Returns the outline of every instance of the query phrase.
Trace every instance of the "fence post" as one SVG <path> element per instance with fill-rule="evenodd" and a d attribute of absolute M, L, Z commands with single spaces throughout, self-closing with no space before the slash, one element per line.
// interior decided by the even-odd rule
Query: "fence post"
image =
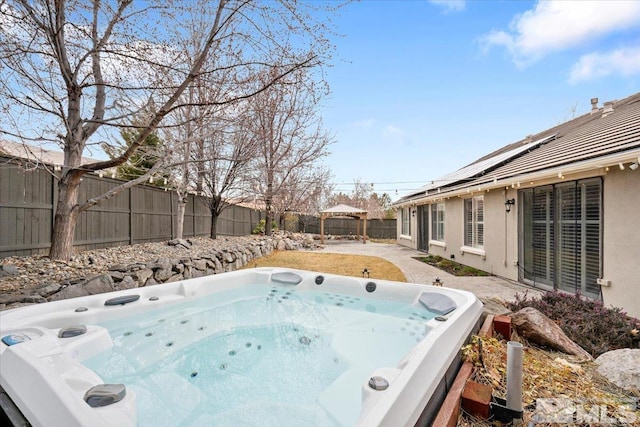
<path fill-rule="evenodd" d="M 134 240 L 133 235 L 133 187 L 129 187 L 128 189 L 129 193 L 129 245 L 133 245 Z"/>
<path fill-rule="evenodd" d="M 52 212 L 50 220 L 51 220 L 51 224 L 50 231 L 51 229 L 50 239 L 50 243 L 52 242 L 55 223 L 55 217 L 57 209 L 57 204 L 59 195 L 58 182 L 58 173 L 54 172 L 51 176 L 52 188 L 52 205 L 51 212 Z"/>
<path fill-rule="evenodd" d="M 173 200 L 173 191 L 170 191 L 170 200 L 169 198 L 170 207 L 169 212 L 170 210 L 170 228 L 171 240 L 175 239 L 175 228 L 174 221 Z"/>

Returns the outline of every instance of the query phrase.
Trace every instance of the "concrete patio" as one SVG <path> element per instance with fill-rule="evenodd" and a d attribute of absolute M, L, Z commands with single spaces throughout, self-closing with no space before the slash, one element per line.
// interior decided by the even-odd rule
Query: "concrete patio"
<path fill-rule="evenodd" d="M 431 284 L 437 276 L 443 282 L 442 286 L 470 291 L 480 298 L 498 297 L 508 301 L 513 300 L 515 295 L 527 292 L 529 296 L 541 294 L 542 291 L 511 281 L 494 276 L 482 277 L 458 277 L 414 259 L 414 257 L 423 256 L 426 254 L 397 244 L 379 243 L 369 242 L 363 245 L 360 241 L 340 240 L 330 240 L 325 242 L 324 248 L 318 251 L 323 252 L 373 256 L 379 257 L 391 262 L 400 268 L 406 277 L 408 282 L 423 284 Z"/>

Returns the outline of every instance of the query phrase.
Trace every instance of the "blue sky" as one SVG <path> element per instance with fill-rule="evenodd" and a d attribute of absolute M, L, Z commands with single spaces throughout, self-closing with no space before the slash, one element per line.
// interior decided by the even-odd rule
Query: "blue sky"
<path fill-rule="evenodd" d="M 334 39 L 337 51 L 333 66 L 326 71 L 332 92 L 322 111 L 325 126 L 336 136 L 326 163 L 332 171 L 336 190 L 351 191 L 355 179 L 374 184 L 374 191 L 389 193 L 394 200 L 429 181 L 458 169 L 494 150 L 589 111 L 591 98 L 599 97 L 599 105 L 640 91 L 640 1 L 399 1 L 364 0 L 347 6 L 333 22 L 341 36 Z"/>

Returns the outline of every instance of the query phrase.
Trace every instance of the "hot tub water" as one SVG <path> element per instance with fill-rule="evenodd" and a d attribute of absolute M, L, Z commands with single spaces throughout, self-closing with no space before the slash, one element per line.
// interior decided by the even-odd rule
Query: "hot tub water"
<path fill-rule="evenodd" d="M 379 301 L 342 294 L 265 285 L 252 285 L 221 292 L 189 302 L 147 313 L 102 323 L 109 331 L 114 341 L 114 349 L 82 362 L 108 383 L 123 383 L 137 394 L 138 426 L 176 425 L 349 426 L 356 422 L 361 408 L 361 386 L 375 368 L 394 367 L 408 351 L 424 338 L 428 328 L 425 323 L 435 316 L 427 310 L 389 301 Z"/>

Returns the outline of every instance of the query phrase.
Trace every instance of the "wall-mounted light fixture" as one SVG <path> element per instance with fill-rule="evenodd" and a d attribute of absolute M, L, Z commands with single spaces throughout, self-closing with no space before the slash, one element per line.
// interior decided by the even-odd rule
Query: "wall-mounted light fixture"
<path fill-rule="evenodd" d="M 505 209 L 508 214 L 511 210 L 511 208 L 514 204 L 515 206 L 515 199 L 513 198 L 511 199 L 507 199 L 504 204 L 505 204 Z"/>

